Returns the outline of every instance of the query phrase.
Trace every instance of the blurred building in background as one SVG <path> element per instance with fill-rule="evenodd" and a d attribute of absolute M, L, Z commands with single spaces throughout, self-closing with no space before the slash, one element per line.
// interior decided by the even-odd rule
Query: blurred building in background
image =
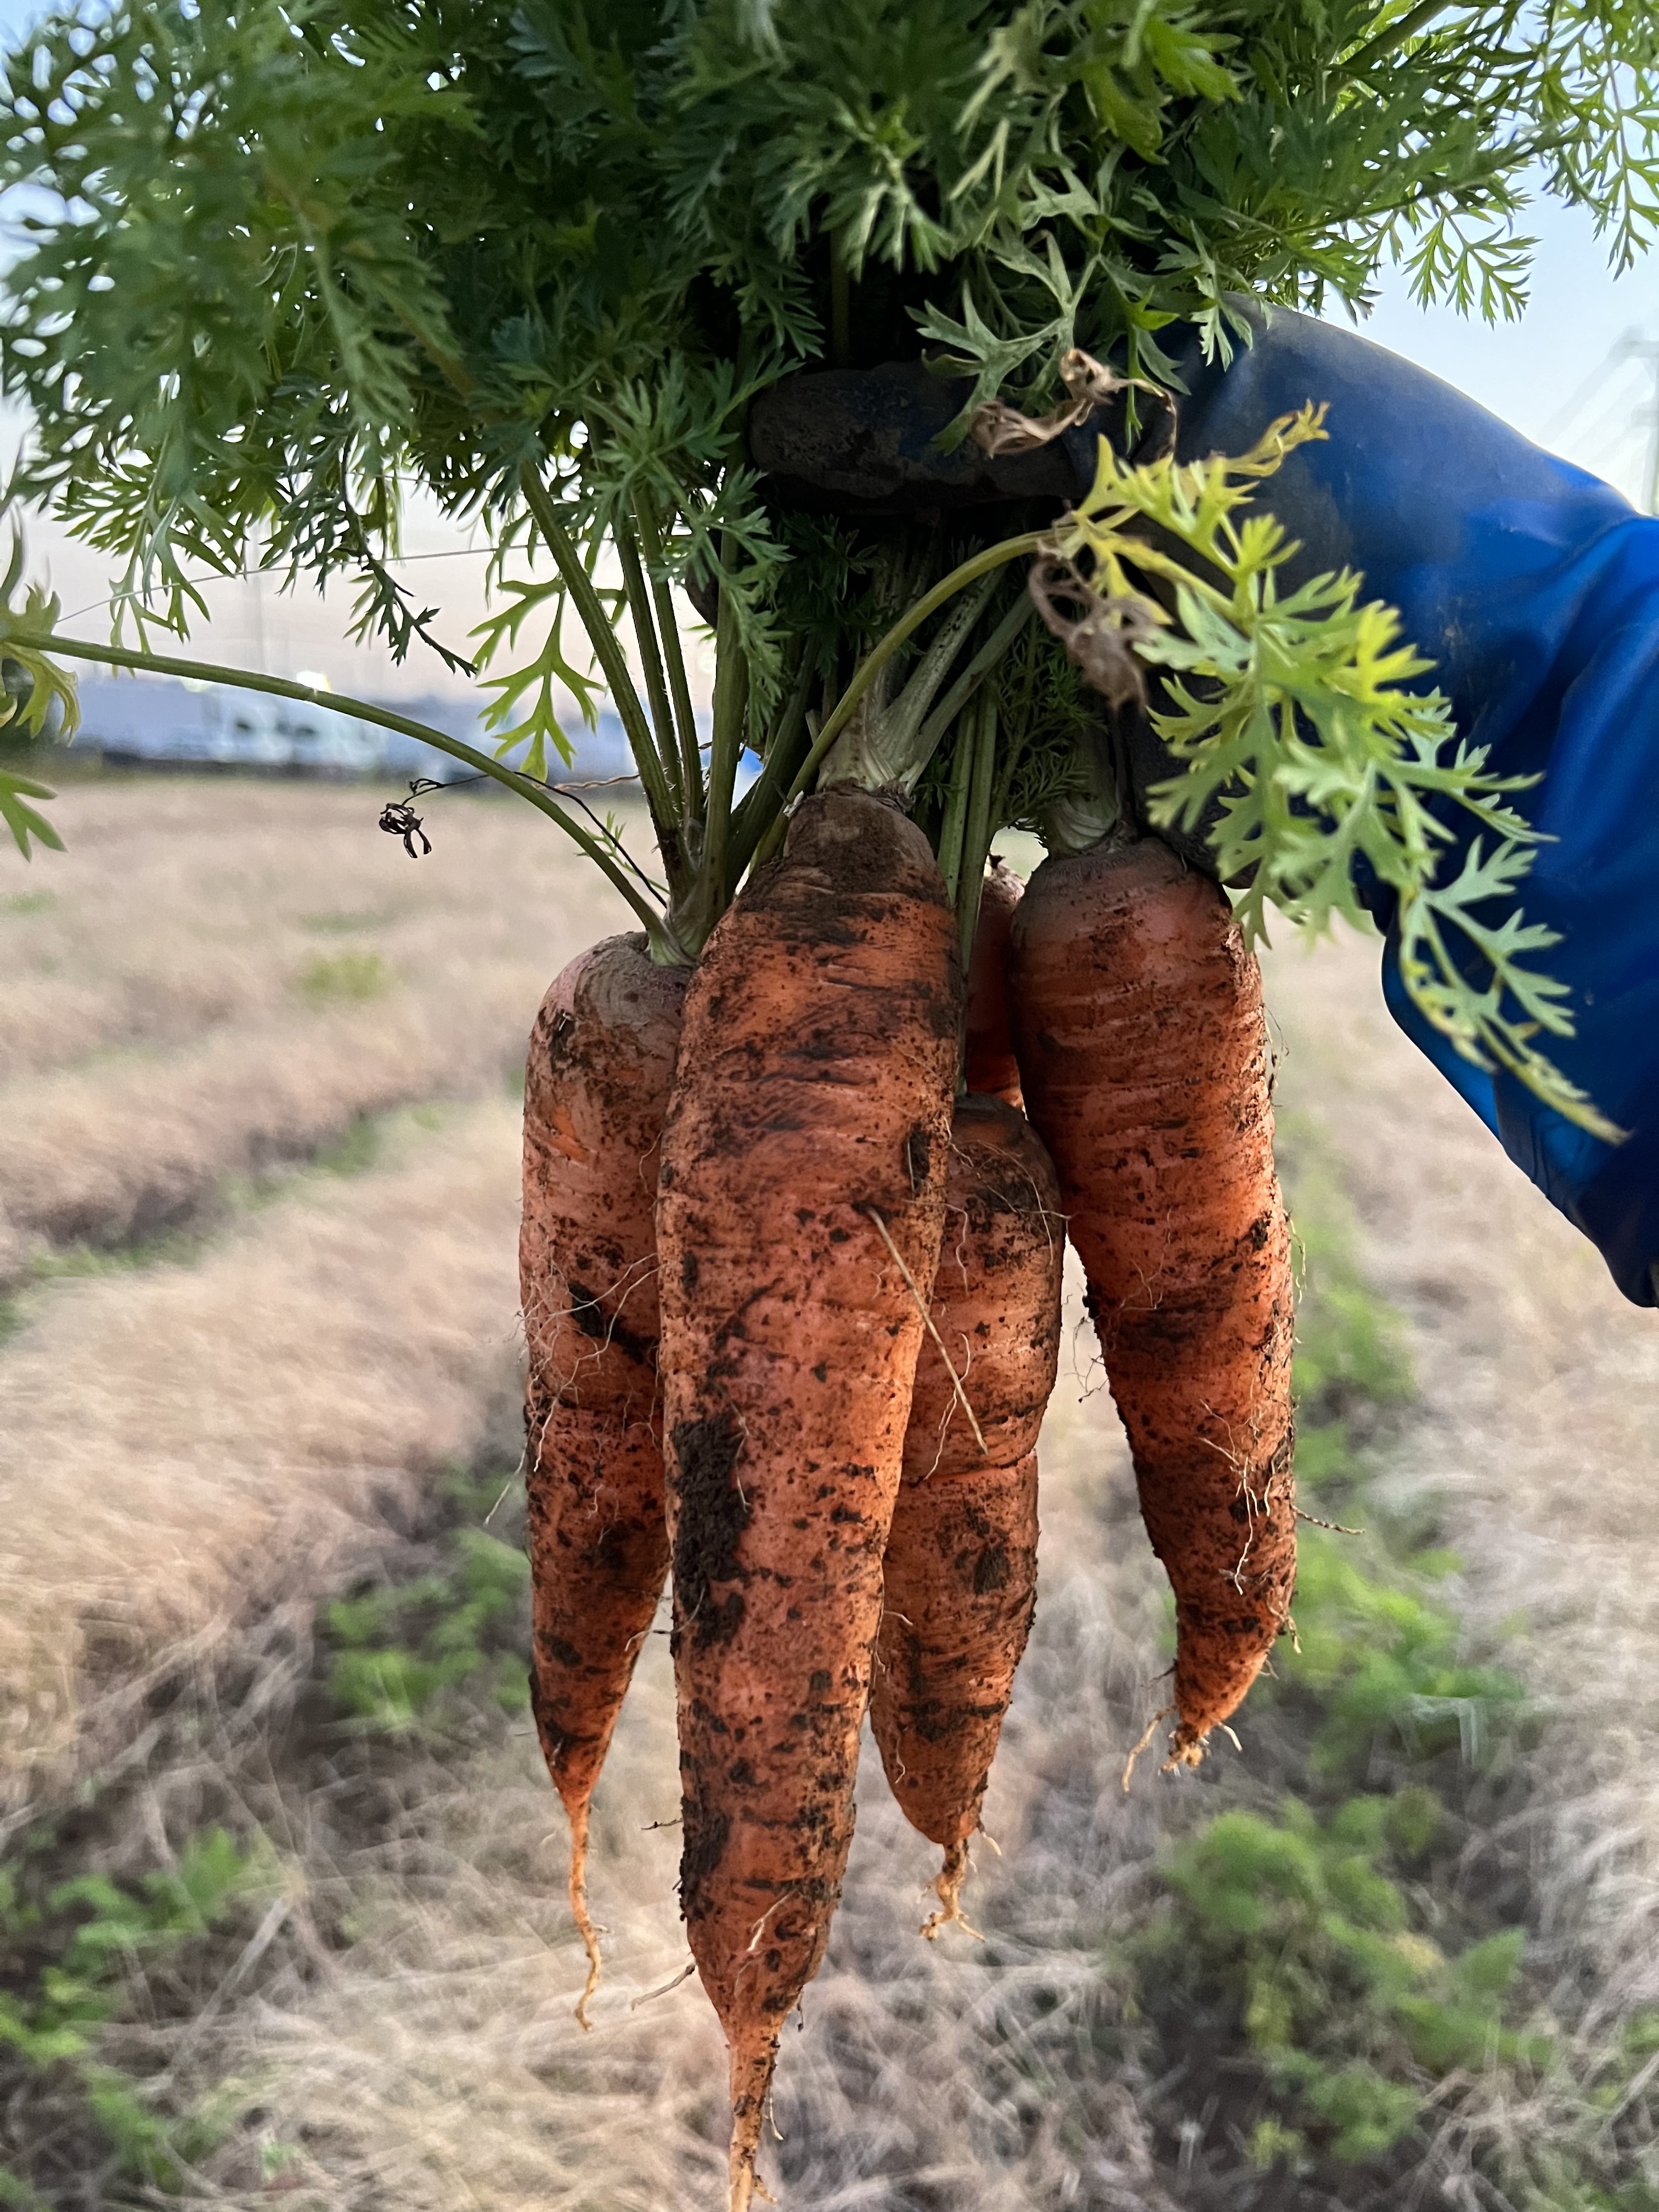
<path fill-rule="evenodd" d="M 76 751 L 100 755 L 108 764 L 249 770 L 349 780 L 390 775 L 453 782 L 472 774 L 466 765 L 420 741 L 341 711 L 213 686 L 143 677 L 82 678 L 78 687 L 82 721 L 74 742 Z M 606 706 L 591 730 L 573 713 L 566 725 L 575 757 L 558 779 L 599 781 L 632 776 L 633 766 L 619 717 Z M 482 710 L 462 698 L 434 696 L 392 702 L 398 713 L 493 755 L 495 741 L 483 728 Z"/>

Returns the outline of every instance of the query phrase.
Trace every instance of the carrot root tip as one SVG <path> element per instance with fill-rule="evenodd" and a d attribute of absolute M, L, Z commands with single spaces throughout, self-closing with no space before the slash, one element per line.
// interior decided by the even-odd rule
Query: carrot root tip
<path fill-rule="evenodd" d="M 1160 1771 L 1165 1773 L 1199 1767 L 1206 1755 L 1209 1730 L 1200 1731 L 1191 1724 L 1183 1722 L 1171 1735 L 1167 1756 Z"/>
<path fill-rule="evenodd" d="M 753 2112 L 741 2112 L 734 2123 L 730 2151 L 728 2212 L 747 2212 L 757 2197 L 766 2204 L 776 2202 L 758 2175 L 757 2166 L 762 2124 L 762 2103 L 758 2100 Z"/>
<path fill-rule="evenodd" d="M 740 2037 L 746 2047 L 733 2053 L 731 2080 L 732 2119 L 729 2153 L 728 2212 L 748 2212 L 756 2200 L 768 2204 L 776 2202 L 758 2175 L 757 2162 L 761 2142 L 769 2110 L 773 2076 L 777 2054 L 777 2039 L 775 2033 L 756 2045 Z"/>
<path fill-rule="evenodd" d="M 946 1847 L 943 1868 L 931 1887 L 940 1900 L 939 1907 L 922 1925 L 919 1932 L 930 1942 L 936 1941 L 940 1931 L 947 1926 L 959 1926 L 975 1941 L 984 1942 L 983 1935 L 969 1922 L 961 1910 L 960 1895 L 969 1869 L 968 1845 L 964 1839 Z"/>
<path fill-rule="evenodd" d="M 571 1851 L 567 1893 L 573 1917 L 585 1948 L 588 1963 L 585 1986 L 574 2010 L 574 2015 L 585 2033 L 592 2030 L 586 2009 L 601 1983 L 602 1960 L 597 1929 L 590 1916 L 586 1893 L 586 1869 L 588 1838 L 588 1808 L 585 1802 L 570 1814 Z"/>

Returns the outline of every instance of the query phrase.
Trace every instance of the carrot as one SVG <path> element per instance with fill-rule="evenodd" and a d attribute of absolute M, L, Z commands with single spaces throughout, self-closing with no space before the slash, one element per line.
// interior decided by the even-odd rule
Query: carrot
<path fill-rule="evenodd" d="M 1053 1154 L 1107 1373 L 1132 1448 L 1144 1521 L 1174 1587 L 1178 1623 L 1170 1765 L 1196 1765 L 1210 1732 L 1232 1715 L 1288 1621 L 1296 1566 L 1290 1366 L 1293 1316 L 1288 1229 L 1273 1166 L 1268 1054 L 1260 976 L 1219 888 L 1151 837 L 1045 860 L 1030 883 L 1012 928 L 1018 1049 L 1030 1112 Z"/>
<path fill-rule="evenodd" d="M 962 999 L 953 915 L 922 833 L 880 799 L 842 787 L 799 804 L 781 860 L 761 868 L 715 928 L 689 990 L 679 1070 L 663 1140 L 658 1221 L 684 1818 L 681 1901 L 693 1954 L 730 2044 L 732 2212 L 750 2203 L 762 2118 L 782 2024 L 823 1956 L 852 1837 L 854 1784 L 880 1602 L 882 1560 L 900 1474 L 915 1363 L 939 1251 Z"/>
<path fill-rule="evenodd" d="M 1012 921 L 1024 888 L 1019 878 L 993 854 L 982 887 L 967 985 L 964 1060 L 967 1093 L 994 1097 L 1018 1108 L 1022 1103 L 1019 1071 L 1012 1043 L 1009 980 Z"/>
<path fill-rule="evenodd" d="M 638 935 L 611 938 L 576 957 L 550 988 L 532 1032 L 526 1068 L 520 1284 L 530 1360 L 526 1402 L 528 1526 L 533 1587 L 532 1701 L 544 1756 L 571 1825 L 569 1899 L 590 1961 L 579 2020 L 599 1983 L 599 1951 L 585 1893 L 590 1801 L 639 1650 L 663 1589 L 668 1563 L 656 1357 L 659 1330 L 653 1212 L 657 1148 L 670 1091 L 689 970 L 653 965 Z"/>
<path fill-rule="evenodd" d="M 930 1938 L 962 1916 L 959 1901 L 968 1854 L 1036 1603 L 1037 1437 L 1058 1362 L 1064 1234 L 1054 1167 L 1024 1116 L 998 1099 L 969 1095 L 957 1103 L 945 1194 L 945 1223 L 932 1310 L 937 1337 L 924 1340 L 917 1366 L 901 1485 L 884 1564 L 884 1604 L 870 1702 L 872 1727 L 892 1792 L 912 1825 L 945 1851 L 934 1887 L 940 1904 L 921 1931 Z"/>

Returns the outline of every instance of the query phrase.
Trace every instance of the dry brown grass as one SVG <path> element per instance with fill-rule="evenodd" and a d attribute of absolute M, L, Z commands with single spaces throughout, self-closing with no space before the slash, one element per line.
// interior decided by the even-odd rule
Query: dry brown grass
<path fill-rule="evenodd" d="M 596 874 L 570 866 L 555 830 L 524 808 L 459 793 L 426 802 L 434 852 L 416 864 L 374 827 L 378 800 L 368 791 L 291 784 L 139 781 L 70 786 L 57 805 L 68 854 L 39 856 L 25 888 L 51 905 L 0 913 L 0 1127 L 5 1136 L 0 1188 L 0 1285 L 26 1278 L 31 1259 L 56 1243 L 107 1243 L 153 1234 L 210 1207 L 224 1182 L 305 1154 L 354 1120 L 411 1099 L 495 1092 L 517 1060 L 544 986 L 571 950 L 626 923 L 626 913 Z"/>
<path fill-rule="evenodd" d="M 77 1707 L 107 1679 L 75 1680 L 76 1650 L 120 1672 L 160 1665 L 189 1638 L 253 1654 L 259 1608 L 283 1592 L 297 1613 L 387 1545 L 437 1457 L 465 1451 L 511 1398 L 514 1115 L 500 1097 L 462 1108 L 437 1132 L 403 1127 L 381 1164 L 353 1181 L 305 1176 L 270 1210 L 242 1217 L 189 1265 L 40 1289 L 26 1332 L 0 1350 L 0 1389 L 22 1419 L 0 1443 L 0 1614 L 38 1698 L 11 1756 L 57 1757 Z M 192 2186 L 224 2205 L 268 2204 L 262 2144 L 297 2203 L 324 2212 L 659 2212 L 717 2200 L 724 2128 L 719 2033 L 694 1982 L 635 2008 L 685 1957 L 673 1896 L 676 1786 L 665 1639 L 653 1639 L 599 1795 L 592 1885 L 610 1971 L 590 2038 L 570 2018 L 582 1960 L 562 1901 L 562 1827 L 528 1732 L 423 1763 L 414 1752 L 372 1834 L 343 1828 L 330 1790 L 256 1804 L 283 1854 L 289 1911 L 283 1968 L 182 2051 L 176 2030 L 156 2031 L 185 2086 L 240 2082 L 237 2124 Z M 1456 1595 L 1479 1635 L 1498 1643 L 1548 1709 L 1525 1837 L 1550 1958 L 1585 2051 L 1638 2004 L 1659 2002 L 1659 1706 L 1652 1685 L 1659 1549 L 1647 1504 L 1659 1405 L 1659 1338 L 1393 1029 L 1380 1005 L 1370 945 L 1274 959 L 1269 988 L 1288 1049 L 1281 1096 L 1326 1130 L 1362 1223 L 1369 1271 L 1408 1316 L 1425 1401 L 1397 1485 L 1432 1497 L 1467 1566 Z M 1137 2107 L 1139 2051 L 1101 1948 L 1143 1914 L 1158 1839 L 1209 1782 L 1118 1784 L 1125 1753 L 1159 1699 L 1161 1583 L 1135 1516 L 1122 1442 L 1082 1334 L 1045 1430 L 1042 1602 L 986 1815 L 1006 1856 L 980 1851 L 970 1906 L 988 1944 L 916 1938 L 934 1859 L 866 1769 L 846 1905 L 783 2061 L 772 2163 L 796 2212 L 1158 2212 L 1168 2202 Z M 592 921 L 538 838 L 519 877 L 508 817 L 450 800 L 439 853 L 476 836 L 472 925 L 526 975 L 526 1006 Z M 340 1020 L 294 1005 L 288 976 L 320 944 L 290 917 L 368 896 L 306 889 L 275 866 L 258 876 L 289 934 L 248 951 L 248 998 L 217 1018 L 256 1037 Z M 206 922 L 220 793 L 176 787 L 153 802 L 197 826 L 184 895 Z M 350 793 L 281 793 L 331 849 L 363 867 Z M 1571 2118 L 1559 2086 L 1527 2111 L 1504 2109 L 1495 2085 L 1489 2127 L 1541 2136 Z M 178 1775 L 157 1772 L 131 1805 L 131 1837 L 158 1837 Z M 222 1129 L 254 1125 L 258 1084 L 223 1091 Z M 517 936 L 532 866 L 548 921 L 527 952 Z M 163 1041 L 181 1067 L 211 1042 L 193 1015 Z M 137 1018 L 113 982 L 94 1021 Z M 472 967 L 458 954 L 443 1004 L 471 990 Z M 392 884 L 417 878 L 386 841 Z M 347 1022 L 338 1050 L 373 1056 Z"/>
<path fill-rule="evenodd" d="M 238 1621 L 291 1591 L 331 1588 L 380 1542 L 439 1462 L 471 1451 L 492 1403 L 508 1393 L 517 1359 L 514 1261 L 517 1117 L 505 1099 L 456 1109 L 442 1128 L 398 1131 L 387 1164 L 357 1179 L 311 1178 L 288 1202 L 246 1218 L 197 1262 L 55 1285 L 31 1298 L 32 1316 L 0 1355 L 7 1418 L 0 1441 L 0 1758 L 12 1770 L 55 1756 L 74 1734 L 89 1638 L 98 1674 L 142 1669 L 176 1643 L 231 1635 Z"/>

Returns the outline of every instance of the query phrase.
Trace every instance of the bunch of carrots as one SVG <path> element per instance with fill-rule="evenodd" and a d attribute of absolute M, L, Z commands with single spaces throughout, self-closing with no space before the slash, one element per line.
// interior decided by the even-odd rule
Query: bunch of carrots
<path fill-rule="evenodd" d="M 1273 1162 L 1269 1056 L 1259 972 L 1218 885 L 1122 822 L 1074 852 L 1053 852 L 1025 888 L 997 861 L 951 885 L 867 736 L 854 775 L 821 775 L 713 929 L 695 966 L 655 961 L 643 936 L 617 936 L 580 956 L 549 990 L 530 1042 L 525 1130 L 521 1294 L 530 1352 L 527 1469 L 535 1597 L 532 1691 L 542 1747 L 571 1823 L 570 1903 L 590 1958 L 582 2021 L 601 1963 L 586 1893 L 589 1806 L 632 1670 L 671 1568 L 684 1808 L 680 1897 L 694 1958 L 730 2043 L 732 2212 L 748 2206 L 781 2026 L 823 1959 L 852 1839 L 858 1744 L 867 1711 L 896 1802 L 943 1856 L 926 1936 L 958 1923 L 969 1851 L 1036 1603 L 1038 1431 L 1056 1376 L 1065 1237 L 1079 1250 L 1106 1370 L 1131 1443 L 1146 1528 L 1175 1587 L 1178 1633 L 1168 1765 L 1194 1765 L 1238 1705 L 1288 1622 L 1295 1570 L 1290 1239 Z"/>
<path fill-rule="evenodd" d="M 536 1021 L 526 1066 L 521 1249 L 536 1725 L 572 1832 L 568 1897 L 589 1958 L 582 2022 L 601 1971 L 586 1879 L 592 1800 L 636 1658 L 671 1574 L 684 1809 L 679 1896 L 696 1964 L 730 2045 L 730 2212 L 746 2212 L 782 2024 L 822 1961 L 848 1859 L 860 1738 L 867 1712 L 896 1802 L 941 1855 L 925 1936 L 959 1925 L 969 1851 L 1036 1597 L 1038 1429 L 1056 1376 L 1064 1241 L 1079 1252 L 1106 1374 L 1129 1438 L 1146 1528 L 1174 1588 L 1177 1635 L 1171 1695 L 1129 1762 L 1171 1716 L 1165 1768 L 1197 1765 L 1289 1626 L 1295 1573 L 1290 1237 L 1273 1168 L 1270 1058 L 1259 972 L 1248 935 L 1267 894 L 1296 914 L 1308 833 L 1286 846 L 1267 819 L 1240 906 L 1146 827 L 1102 756 L 1100 718 L 1073 729 L 1054 668 L 1079 671 L 1115 710 L 1139 711 L 1146 665 L 1166 670 L 1163 733 L 1178 773 L 1149 800 L 1172 823 L 1194 791 L 1218 788 L 1218 732 L 1276 732 L 1291 708 L 1260 686 L 1248 641 L 1280 604 L 1261 582 L 1292 550 L 1271 518 L 1240 515 L 1287 453 L 1323 432 L 1311 406 L 1233 460 L 1120 462 L 1102 435 L 1096 485 L 1049 526 L 981 545 L 927 590 L 899 574 L 903 612 L 811 710 L 812 659 L 757 704 L 728 588 L 720 586 L 712 744 L 702 763 L 655 516 L 641 498 L 617 539 L 649 714 L 586 564 L 527 471 L 525 498 L 628 725 L 667 886 L 659 899 L 611 826 L 576 823 L 562 787 L 365 702 L 330 702 L 414 732 L 526 798 L 577 840 L 646 925 L 584 951 L 551 985 Z M 1372 702 L 1395 801 L 1345 827 L 1408 889 L 1433 871 L 1433 847 L 1398 842 L 1412 774 L 1436 774 L 1492 825 L 1508 787 L 1473 756 L 1433 769 L 1444 706 L 1379 686 Z M 41 593 L 14 609 L 5 584 L 7 644 L 45 704 L 73 699 L 59 653 L 307 697 L 288 681 L 62 636 Z M 1060 364 L 1072 404 L 1034 422 L 986 405 L 971 431 L 989 453 L 1054 436 L 1124 385 L 1075 350 Z M 1048 854 L 1025 888 L 990 855 L 998 827 L 1037 819 Z M 1304 612 L 1310 682 L 1346 683 L 1349 662 Z M 1358 579 L 1326 580 L 1327 628 L 1347 641 Z M 762 772 L 740 802 L 734 784 L 744 734 L 760 738 Z M 1194 635 L 1207 620 L 1241 649 L 1218 657 Z M 1243 787 L 1295 769 L 1264 750 Z M 1000 597 L 1000 578 L 1024 560 L 1027 587 Z"/>
<path fill-rule="evenodd" d="M 1366 680 L 1368 810 L 1314 835 L 1287 804 L 1262 813 L 1240 905 L 1145 826 L 1102 754 L 1100 718 L 1072 727 L 1054 669 L 1077 670 L 1116 713 L 1146 707 L 1146 667 L 1166 672 L 1154 725 L 1177 772 L 1147 802 L 1171 826 L 1218 794 L 1229 837 L 1267 787 L 1297 793 L 1296 693 L 1261 665 L 1353 695 L 1358 578 L 1327 579 L 1284 605 L 1267 583 L 1293 550 L 1273 519 L 1240 514 L 1289 452 L 1324 433 L 1311 405 L 1233 459 L 1120 461 L 1102 434 L 1095 485 L 1048 526 L 980 545 L 918 597 L 913 547 L 892 559 L 902 613 L 815 713 L 808 653 L 765 700 L 754 691 L 730 583 L 718 581 L 713 741 L 702 762 L 657 518 L 643 495 L 616 531 L 648 714 L 588 565 L 528 467 L 524 498 L 628 726 L 667 885 L 661 892 L 610 825 L 576 823 L 564 787 L 366 702 L 328 702 L 412 732 L 523 796 L 576 839 L 646 926 L 587 950 L 553 982 L 532 1031 L 526 1074 L 521 1243 L 535 1720 L 571 1829 L 569 1901 L 588 1954 L 583 2024 L 602 1963 L 586 1890 L 591 1802 L 638 1653 L 671 1574 L 683 1796 L 680 1900 L 696 1963 L 730 2045 L 730 2212 L 748 2208 L 781 2027 L 823 1956 L 849 1851 L 860 1736 L 867 1711 L 898 1804 L 942 1855 L 925 1936 L 959 1924 L 969 1852 L 1036 1603 L 1038 1431 L 1056 1374 L 1064 1240 L 1079 1252 L 1106 1374 L 1130 1442 L 1145 1524 L 1176 1596 L 1174 1691 L 1130 1760 L 1172 1715 L 1165 1768 L 1197 1765 L 1290 1626 L 1295 1571 L 1290 1235 L 1273 1169 L 1270 1055 L 1255 957 L 1263 898 L 1316 924 L 1309 868 L 1353 838 L 1406 902 L 1431 879 L 1443 830 L 1414 832 L 1426 781 L 1518 841 L 1532 836 L 1475 752 L 1438 768 L 1446 703 Z M 30 714 L 74 700 L 57 654 L 308 697 L 295 683 L 64 636 L 44 593 L 12 604 L 21 556 L 0 589 L 9 652 L 32 685 Z M 1070 404 L 1036 421 L 986 404 L 970 428 L 988 454 L 1029 449 L 1092 417 L 1127 382 L 1073 349 L 1059 365 Z M 1024 889 L 990 856 L 998 826 L 1037 819 L 1049 854 Z M 759 738 L 762 772 L 739 802 L 735 775 L 745 738 Z M 1251 639 L 1284 614 L 1303 626 L 1258 661 Z M 1536 1054 L 1528 1080 L 1561 1084 Z M 1000 592 L 1022 559 L 1028 588 Z"/>
<path fill-rule="evenodd" d="M 0 582 L 8 685 L 28 729 L 75 721 L 66 659 L 257 690 L 404 732 L 532 805 L 602 871 L 639 926 L 575 960 L 546 995 L 528 1054 L 521 1246 L 537 1721 L 572 1830 L 570 1900 L 599 1977 L 585 1876 L 590 1805 L 635 1658 L 671 1571 L 684 1791 L 683 1911 L 732 2053 L 732 2205 L 747 2205 L 780 2026 L 823 1956 L 852 1835 L 854 1762 L 866 1711 L 898 1802 L 941 1855 L 929 1936 L 960 1923 L 968 1853 L 1034 1606 L 1038 1427 L 1055 1375 L 1061 1249 L 1072 1240 L 1178 1624 L 1167 1763 L 1196 1763 L 1287 1628 L 1294 1574 L 1289 1237 L 1273 1168 L 1269 1061 L 1254 944 L 1268 903 L 1300 927 L 1365 916 L 1354 871 L 1393 904 L 1403 988 L 1458 1053 L 1509 1070 L 1584 1129 L 1614 1134 L 1539 1044 L 1572 1030 L 1563 993 L 1524 963 L 1550 933 L 1492 923 L 1537 839 L 1406 642 L 1356 575 L 1279 576 L 1295 549 L 1253 497 L 1321 419 L 1312 405 L 1236 458 L 1175 459 L 1172 325 L 1225 355 L 1250 331 L 1240 298 L 1363 301 L 1381 263 L 1407 251 L 1425 295 L 1502 296 L 1526 261 L 1516 241 L 1494 290 L 1486 216 L 1537 163 L 1539 113 L 1563 119 L 1546 181 L 1628 252 L 1655 195 L 1623 118 L 1655 95 L 1646 10 L 1546 11 L 1517 39 L 1509 8 L 1140 4 L 682 0 L 84 5 L 56 0 L 0 59 L 0 167 L 31 210 L 7 268 L 0 380 L 33 426 L 9 486 L 125 564 L 110 641 L 73 636 L 16 557 Z M 377 703 L 153 649 L 205 613 L 198 579 L 253 570 L 357 587 L 356 631 L 485 681 L 490 751 Z M 489 611 L 465 657 L 395 573 L 409 486 L 488 537 Z M 646 866 L 559 776 L 565 698 L 592 714 L 603 691 L 623 722 L 657 850 Z M 678 592 L 714 630 L 713 728 L 702 743 L 679 635 Z M 0 773 L 0 818 L 20 848 L 56 842 L 27 779 Z M 1049 854 L 1024 890 L 988 858 L 1005 828 L 1036 828 Z M 1137 797 L 1121 718 L 1145 711 L 1170 773 Z M 1459 807 L 1492 848 L 1467 866 L 1449 819 Z M 1160 826 L 1237 890 L 1182 864 Z"/>

